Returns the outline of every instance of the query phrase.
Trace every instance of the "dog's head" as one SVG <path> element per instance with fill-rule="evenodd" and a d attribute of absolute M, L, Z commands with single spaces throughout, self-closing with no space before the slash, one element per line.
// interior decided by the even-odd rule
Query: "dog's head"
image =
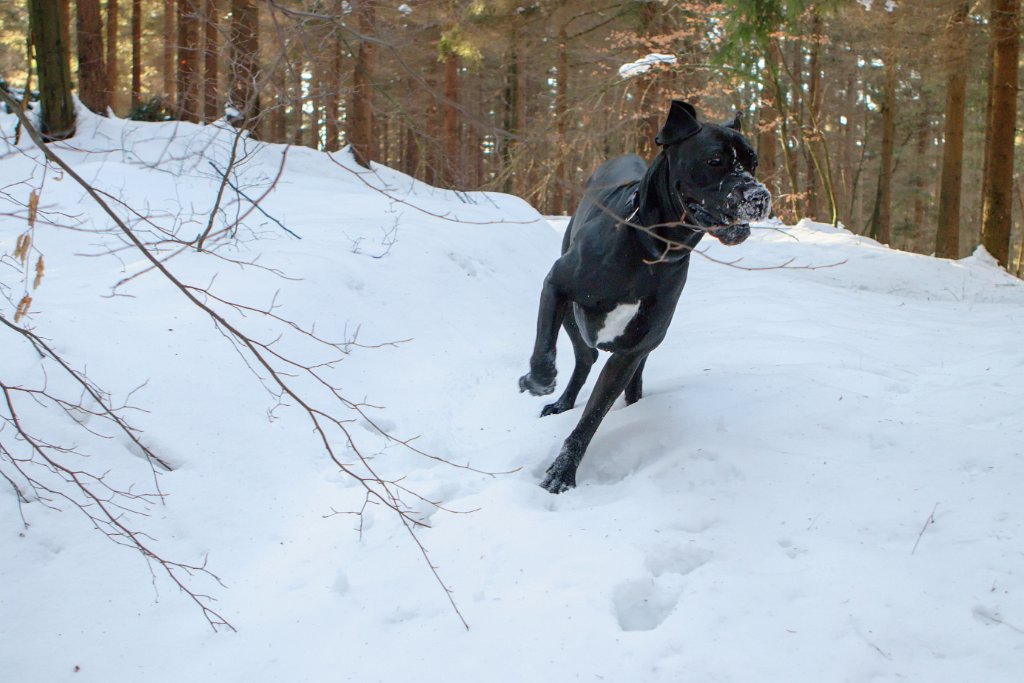
<path fill-rule="evenodd" d="M 657 144 L 662 145 L 671 178 L 672 188 L 684 208 L 689 221 L 705 229 L 724 244 L 733 245 L 743 242 L 750 234 L 749 222 L 767 219 L 771 208 L 771 195 L 765 186 L 754 178 L 757 162 L 757 155 L 741 132 L 739 113 L 733 121 L 723 124 L 699 123 L 694 106 L 680 100 L 673 100 L 666 122 L 656 138 Z"/>

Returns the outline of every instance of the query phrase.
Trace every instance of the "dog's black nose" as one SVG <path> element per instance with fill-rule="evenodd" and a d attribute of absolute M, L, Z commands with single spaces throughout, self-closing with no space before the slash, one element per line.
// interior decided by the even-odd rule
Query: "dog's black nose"
<path fill-rule="evenodd" d="M 741 194 L 742 199 L 746 202 L 761 201 L 766 199 L 770 199 L 770 194 L 763 185 L 756 184 L 748 186 L 742 189 Z"/>
<path fill-rule="evenodd" d="M 748 220 L 763 220 L 769 216 L 771 208 L 771 194 L 764 185 L 758 183 L 741 188 L 740 192 L 742 209 L 740 210 Z"/>

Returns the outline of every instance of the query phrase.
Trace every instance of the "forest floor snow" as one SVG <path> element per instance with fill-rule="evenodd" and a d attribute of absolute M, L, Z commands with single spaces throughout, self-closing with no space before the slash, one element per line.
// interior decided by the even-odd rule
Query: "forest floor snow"
<path fill-rule="evenodd" d="M 384 476 L 447 509 L 405 497 L 430 526 L 416 533 L 470 629 L 465 629 L 406 529 L 390 509 L 370 504 L 357 528 L 362 489 L 329 460 L 301 409 L 271 396 L 226 336 L 176 289 L 120 240 L 108 219 L 70 178 L 43 169 L 29 143 L 0 143 L 0 254 L 14 252 L 30 189 L 42 187 L 34 244 L 46 265 L 26 323 L 114 398 L 141 410 L 125 413 L 175 469 L 157 476 L 166 499 L 125 518 L 149 535 L 162 557 L 205 566 L 220 578 L 185 577 L 236 630 L 214 630 L 158 566 L 111 542 L 65 501 L 19 503 L 12 487 L 0 480 L 0 671 L 10 681 L 685 681 L 704 682 L 1019 681 L 1024 665 L 1024 288 L 982 253 L 955 262 L 895 251 L 843 230 L 810 222 L 762 226 L 740 247 L 703 241 L 668 338 L 647 363 L 644 400 L 627 408 L 620 400 L 603 422 L 580 469 L 577 489 L 555 497 L 536 486 L 589 397 L 594 375 L 573 411 L 539 420 L 546 399 L 519 394 L 516 380 L 527 368 L 541 281 L 557 254 L 564 221 L 549 222 L 514 196 L 438 191 L 384 167 L 360 170 L 347 155 L 248 143 L 215 222 L 222 227 L 269 189 L 260 207 L 213 255 L 186 250 L 166 263 L 180 279 L 222 297 L 311 326 L 324 338 L 355 340 L 349 354 L 325 372 L 349 400 L 368 403 L 371 421 L 423 451 L 492 475 L 431 460 L 382 437 L 369 420 L 349 412 L 348 431 Z M 231 130 L 174 123 L 143 124 L 83 116 L 78 137 L 52 147 L 80 173 L 119 200 L 114 207 L 152 241 L 169 231 L 190 240 L 205 227 L 233 141 Z M 152 491 L 154 474 L 125 437 L 91 444 L 80 428 L 48 410 L 24 408 L 36 430 L 92 454 L 73 462 L 116 483 Z M 23 386 L 43 386 L 39 355 L 14 335 L 1 333 L 0 379 Z M 244 316 L 205 298 L 254 335 L 313 363 L 324 353 L 255 313 Z M 0 265 L 4 294 L 16 304 L 31 277 L 8 255 Z M 560 383 L 573 366 L 565 337 L 559 346 Z M 5 423 L 0 440 L 10 450 L 24 447 Z M 71 391 L 50 367 L 45 380 L 53 391 Z M 14 118 L 3 115 L 0 130 L 10 141 Z"/>

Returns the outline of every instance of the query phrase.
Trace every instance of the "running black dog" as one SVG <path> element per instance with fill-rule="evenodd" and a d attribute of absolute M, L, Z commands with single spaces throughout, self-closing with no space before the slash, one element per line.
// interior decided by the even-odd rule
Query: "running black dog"
<path fill-rule="evenodd" d="M 575 368 L 561 398 L 543 408 L 542 416 L 570 411 L 601 349 L 612 353 L 577 424 L 548 470 L 541 486 L 555 495 L 576 486 L 575 473 L 599 424 L 621 392 L 629 405 L 642 398 L 642 372 L 648 354 L 664 340 L 686 279 L 692 250 L 707 231 L 728 246 L 742 243 L 750 234 L 749 222 L 768 217 L 772 200 L 765 186 L 755 180 L 756 155 L 740 131 L 739 115 L 729 124 L 699 123 L 693 106 L 674 99 L 665 124 L 655 140 L 663 148 L 648 167 L 638 155 L 623 156 L 602 164 L 589 180 L 581 203 L 566 230 L 561 253 L 545 280 L 541 296 L 535 345 L 530 360 L 530 372 L 519 379 L 520 390 L 539 396 L 554 392 L 556 340 L 560 326 L 566 329 L 575 351 Z"/>

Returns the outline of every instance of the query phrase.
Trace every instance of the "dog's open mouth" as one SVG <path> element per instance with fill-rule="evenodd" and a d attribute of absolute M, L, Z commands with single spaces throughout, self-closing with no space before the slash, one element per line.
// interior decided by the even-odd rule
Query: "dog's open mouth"
<path fill-rule="evenodd" d="M 709 230 L 710 234 L 717 238 L 723 244 L 729 246 L 737 245 L 745 241 L 750 235 L 750 224 L 738 224 L 721 228 L 717 228 Z"/>
<path fill-rule="evenodd" d="M 702 205 L 691 200 L 686 203 L 687 210 L 691 219 L 702 225 L 707 226 L 705 229 L 722 243 L 728 246 L 738 245 L 746 240 L 750 234 L 750 227 L 749 223 L 722 224 L 721 218 L 715 216 Z"/>

